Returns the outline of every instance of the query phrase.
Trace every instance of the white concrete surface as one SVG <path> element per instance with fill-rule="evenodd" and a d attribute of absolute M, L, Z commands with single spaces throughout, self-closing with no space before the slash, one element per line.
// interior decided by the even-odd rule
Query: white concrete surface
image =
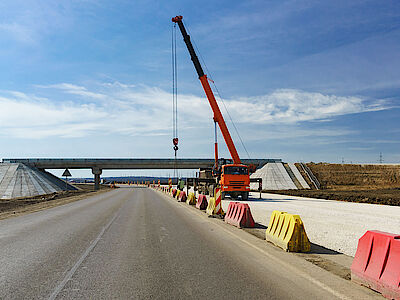
<path fill-rule="evenodd" d="M 297 168 L 294 163 L 288 163 L 288 165 L 295 176 L 297 180 L 298 180 L 302 187 L 306 189 L 310 189 L 309 185 L 307 183 Z"/>
<path fill-rule="evenodd" d="M 354 257 L 357 247 L 358 239 L 368 230 L 379 230 L 396 234 L 400 234 L 400 206 L 390 206 L 358 203 L 308 198 L 262 193 L 262 199 L 258 199 L 260 193 L 251 193 L 251 200 L 242 202 L 248 203 L 255 221 L 264 225 L 268 226 L 270 216 L 273 210 L 279 210 L 294 214 L 300 215 L 305 225 L 306 232 L 311 242 Z M 231 199 L 222 200 L 222 206 L 225 212 Z"/>
<path fill-rule="evenodd" d="M 61 191 L 64 189 L 65 183 L 59 179 L 47 173 L 39 171 L 38 169 L 29 167 L 20 163 L 0 163 L 0 199 L 7 199 L 40 195 Z"/>
<path fill-rule="evenodd" d="M 282 163 L 268 163 L 251 175 L 251 178 L 262 178 L 262 188 L 265 190 L 277 190 L 294 189 L 298 189 L 294 183 L 287 172 Z M 258 183 L 252 183 L 251 186 L 252 189 L 258 189 Z"/>

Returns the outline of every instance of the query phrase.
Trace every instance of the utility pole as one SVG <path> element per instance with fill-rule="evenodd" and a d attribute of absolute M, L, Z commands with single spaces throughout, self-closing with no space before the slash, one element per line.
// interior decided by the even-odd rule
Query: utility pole
<path fill-rule="evenodd" d="M 383 157 L 382 153 L 381 151 L 379 157 L 378 161 L 381 165 L 382 164 L 384 160 Z"/>

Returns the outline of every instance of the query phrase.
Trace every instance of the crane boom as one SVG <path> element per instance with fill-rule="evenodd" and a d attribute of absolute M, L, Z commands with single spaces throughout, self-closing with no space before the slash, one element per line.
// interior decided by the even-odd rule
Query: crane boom
<path fill-rule="evenodd" d="M 204 72 L 191 42 L 190 37 L 187 32 L 182 21 L 183 17 L 181 16 L 177 16 L 173 18 L 172 17 L 172 21 L 178 24 L 180 30 L 191 57 L 191 59 L 197 72 L 198 76 L 214 114 L 214 121 L 217 122 L 222 134 L 231 156 L 234 164 L 242 164 L 230 134 L 216 100 L 208 81 L 207 76 Z"/>

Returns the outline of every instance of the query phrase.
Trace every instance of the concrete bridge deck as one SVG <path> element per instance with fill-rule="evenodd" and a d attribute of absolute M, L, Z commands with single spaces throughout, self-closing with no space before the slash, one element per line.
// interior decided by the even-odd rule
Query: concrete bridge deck
<path fill-rule="evenodd" d="M 211 168 L 214 164 L 214 159 L 198 159 L 194 158 L 186 159 L 176 159 L 152 158 L 144 159 L 138 158 L 134 159 L 118 158 L 107 159 L 101 158 L 70 158 L 66 159 L 48 158 L 32 158 L 28 159 L 14 158 L 6 158 L 1 161 L 8 163 L 22 163 L 26 165 L 40 169 L 91 169 L 94 176 L 95 185 L 95 189 L 98 189 L 100 181 L 100 176 L 103 169 L 188 169 Z M 253 164 L 259 167 L 271 162 L 281 162 L 281 159 L 243 159 L 241 163 L 248 165 Z"/>
<path fill-rule="evenodd" d="M 185 159 L 176 159 L 152 158 L 146 159 L 138 158 L 134 159 L 116 158 L 109 159 L 95 158 L 74 158 L 62 159 L 50 158 L 52 159 L 44 158 L 21 159 L 19 158 L 5 158 L 2 162 L 17 163 L 23 163 L 41 169 L 63 169 L 67 168 L 72 169 L 148 169 L 195 169 L 212 167 L 214 164 L 214 159 L 199 159 L 195 158 Z M 262 166 L 269 162 L 281 162 L 281 159 L 243 159 L 242 162 L 247 165 L 252 164 L 258 166 Z"/>

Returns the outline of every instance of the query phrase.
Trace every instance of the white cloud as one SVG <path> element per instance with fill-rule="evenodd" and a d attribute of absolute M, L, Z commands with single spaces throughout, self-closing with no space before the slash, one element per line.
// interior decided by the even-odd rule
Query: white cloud
<path fill-rule="evenodd" d="M 88 91 L 85 87 L 75 85 L 67 83 L 60 83 L 62 84 L 44 85 L 36 85 L 36 87 L 43 88 L 48 88 L 59 89 L 69 94 L 78 95 L 84 97 L 89 97 L 98 99 L 102 99 L 106 97 L 105 96 L 104 94 L 92 92 Z"/>
<path fill-rule="evenodd" d="M 372 103 L 366 104 L 366 101 L 358 97 L 341 97 L 333 95 L 324 95 L 320 93 L 313 93 L 290 89 L 281 89 L 273 92 L 273 93 L 261 96 L 249 98 L 242 98 L 236 101 L 230 101 L 227 105 L 229 110 L 236 116 L 242 116 L 239 120 L 246 123 L 255 123 L 259 124 L 272 123 L 293 123 L 305 121 L 323 120 L 342 115 L 382 110 L 388 108 L 386 104 L 383 100 L 379 100 Z"/>
<path fill-rule="evenodd" d="M 4 136 L 13 136 L 21 138 L 42 138 L 54 136 L 65 137 L 81 137 L 97 132 L 125 135 L 169 135 L 171 130 L 172 109 L 171 100 L 171 94 L 161 89 L 152 87 L 140 87 L 118 83 L 97 85 L 95 90 L 91 90 L 85 87 L 66 83 L 38 87 L 54 89 L 57 93 L 54 97 L 62 99 L 62 101 L 50 101 L 49 99 L 19 92 L 9 92 L 0 97 L 0 105 L 2 113 L 0 117 L 0 134 Z M 296 90 L 278 90 L 273 93 L 256 97 L 225 101 L 227 107 L 236 123 L 242 123 L 241 128 L 251 125 L 267 125 L 280 124 L 290 126 L 299 122 L 330 119 L 336 116 L 361 112 L 386 109 L 385 102 L 377 101 L 367 104 L 363 99 L 356 97 L 340 97 Z M 204 97 L 186 94 L 179 96 L 179 125 L 180 129 L 199 128 L 212 123 L 212 113 L 207 101 Z M 80 102 L 65 101 L 65 94 L 80 95 Z M 343 130 L 337 131 L 318 132 L 322 135 L 332 136 L 349 133 Z M 303 133 L 297 130 L 297 134 L 309 134 L 309 131 Z"/>

